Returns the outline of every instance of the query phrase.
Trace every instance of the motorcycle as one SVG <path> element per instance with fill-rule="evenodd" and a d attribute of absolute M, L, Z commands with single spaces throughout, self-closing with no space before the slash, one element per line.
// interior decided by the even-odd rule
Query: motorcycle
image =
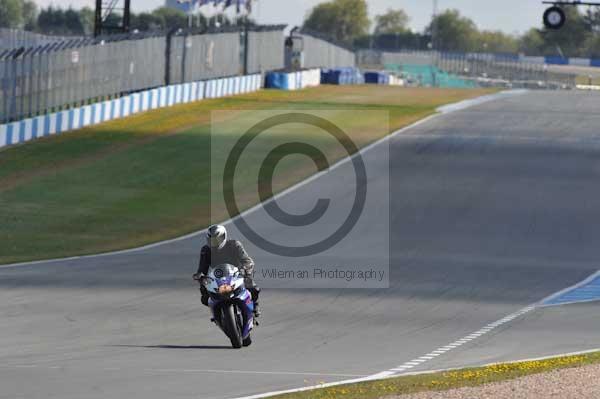
<path fill-rule="evenodd" d="M 209 304 L 212 314 L 212 320 L 227 336 L 230 340 L 233 348 L 240 348 L 244 346 L 248 346 L 252 343 L 251 332 L 254 326 L 254 304 L 250 293 L 245 287 L 244 282 L 244 278 L 237 267 L 229 264 L 223 264 L 210 267 L 206 276 L 203 276 L 200 282 L 207 290 L 209 294 Z"/>

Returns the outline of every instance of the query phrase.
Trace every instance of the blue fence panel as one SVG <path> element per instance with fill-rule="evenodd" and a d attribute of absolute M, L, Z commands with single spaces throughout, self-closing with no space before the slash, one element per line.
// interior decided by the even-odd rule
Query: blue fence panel
<path fill-rule="evenodd" d="M 568 65 L 569 63 L 569 58 L 565 57 L 557 56 L 546 56 L 545 59 L 545 63 L 547 64 L 560 65 Z"/>

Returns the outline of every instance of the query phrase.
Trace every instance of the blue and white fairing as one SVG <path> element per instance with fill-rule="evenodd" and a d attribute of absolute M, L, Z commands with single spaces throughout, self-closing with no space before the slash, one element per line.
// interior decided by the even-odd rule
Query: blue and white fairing
<path fill-rule="evenodd" d="M 242 332 L 243 339 L 247 337 L 253 328 L 253 318 L 254 304 L 250 292 L 245 288 L 243 276 L 240 273 L 238 268 L 232 265 L 226 264 L 215 266 L 211 266 L 208 271 L 205 286 L 210 295 L 209 302 L 213 318 L 216 318 L 215 310 L 225 301 L 235 302 L 243 313 L 244 325 Z M 229 289 L 232 289 L 228 294 Z"/>

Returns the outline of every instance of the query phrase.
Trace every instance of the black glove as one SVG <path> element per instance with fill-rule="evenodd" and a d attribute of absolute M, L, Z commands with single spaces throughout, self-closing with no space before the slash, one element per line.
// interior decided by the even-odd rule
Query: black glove
<path fill-rule="evenodd" d="M 209 297 L 207 296 L 201 296 L 201 303 L 205 306 L 209 306 Z"/>

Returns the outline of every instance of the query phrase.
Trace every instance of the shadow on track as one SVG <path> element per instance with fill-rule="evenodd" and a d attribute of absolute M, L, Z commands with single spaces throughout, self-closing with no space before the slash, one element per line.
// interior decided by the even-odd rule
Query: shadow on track
<path fill-rule="evenodd" d="M 170 345 L 111 345 L 111 347 L 119 347 L 134 348 L 157 349 L 185 349 L 192 350 L 213 349 L 234 349 L 230 346 L 222 345 L 200 345 L 192 346 Z"/>

